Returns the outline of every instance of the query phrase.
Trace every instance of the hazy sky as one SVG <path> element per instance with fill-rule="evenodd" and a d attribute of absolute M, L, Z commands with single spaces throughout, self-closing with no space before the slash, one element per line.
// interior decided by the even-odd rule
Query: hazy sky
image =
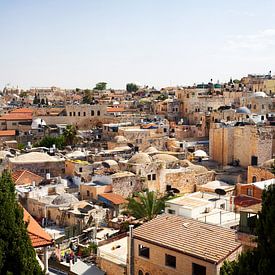
<path fill-rule="evenodd" d="M 158 87 L 172 85 L 180 85 L 206 82 L 210 79 L 225 81 L 231 77 L 238 78 L 249 73 L 266 73 L 271 69 L 275 74 L 275 1 L 235 0 L 120 0 L 17 0 L 0 0 L 0 90 L 8 83 L 24 88 L 54 86 L 80 88 L 93 87 L 96 82 L 105 81 L 113 88 L 124 88 L 126 82 L 134 82 Z"/>

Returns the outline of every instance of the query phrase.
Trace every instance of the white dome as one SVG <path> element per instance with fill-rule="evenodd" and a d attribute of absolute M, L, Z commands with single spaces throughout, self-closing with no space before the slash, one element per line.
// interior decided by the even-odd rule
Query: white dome
<path fill-rule="evenodd" d="M 269 97 L 265 94 L 267 93 L 261 92 L 254 92 L 256 93 L 252 94 L 252 96 L 257 97 Z"/>
<path fill-rule="evenodd" d="M 33 129 L 39 129 L 43 127 L 44 126 L 46 126 L 46 122 L 42 119 L 38 118 L 34 118 L 36 119 L 33 119 L 31 127 Z"/>
<path fill-rule="evenodd" d="M 197 150 L 194 152 L 194 156 L 197 157 L 207 157 L 207 153 L 205 151 L 201 150 Z"/>

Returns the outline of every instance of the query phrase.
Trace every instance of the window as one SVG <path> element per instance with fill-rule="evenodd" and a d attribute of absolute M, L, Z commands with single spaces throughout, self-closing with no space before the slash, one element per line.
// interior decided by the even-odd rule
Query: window
<path fill-rule="evenodd" d="M 83 170 L 83 168 L 81 167 L 79 167 L 79 172 L 82 172 Z"/>
<path fill-rule="evenodd" d="M 149 259 L 150 255 L 150 250 L 149 248 L 142 245 L 139 245 L 139 256 L 141 256 Z"/>
<path fill-rule="evenodd" d="M 150 182 L 151 180 L 151 175 L 147 175 L 147 178 Z"/>
<path fill-rule="evenodd" d="M 258 157 L 256 156 L 251 156 L 251 165 L 253 166 L 257 166 L 258 164 Z"/>
<path fill-rule="evenodd" d="M 94 116 L 94 110 L 91 110 L 91 116 Z M 107 127 L 106 126 L 106 128 L 107 128 Z"/>
<path fill-rule="evenodd" d="M 253 196 L 253 190 L 249 188 L 247 190 L 247 195 L 249 196 Z"/>
<path fill-rule="evenodd" d="M 15 126 L 18 124 L 15 122 L 13 122 L 12 125 Z"/>
<path fill-rule="evenodd" d="M 91 191 L 87 190 L 87 196 L 90 197 L 90 192 Z"/>
<path fill-rule="evenodd" d="M 49 169 L 45 169 L 45 173 L 50 173 L 50 170 Z"/>
<path fill-rule="evenodd" d="M 138 273 L 138 275 L 143 275 L 143 271 L 141 270 L 139 270 Z"/>
<path fill-rule="evenodd" d="M 83 116 L 86 116 L 86 112 L 83 112 Z"/>
<path fill-rule="evenodd" d="M 176 257 L 168 254 L 165 254 L 165 265 L 173 268 L 176 268 Z"/>
<path fill-rule="evenodd" d="M 152 180 L 156 180 L 156 174 L 152 174 Z"/>
<path fill-rule="evenodd" d="M 70 112 L 69 115 L 72 116 L 72 112 Z"/>
<path fill-rule="evenodd" d="M 195 264 L 197 263 L 192 263 L 192 275 L 206 275 L 206 267 L 201 265 Z"/>
<path fill-rule="evenodd" d="M 97 116 L 100 116 L 100 111 L 98 110 L 97 112 Z"/>
<path fill-rule="evenodd" d="M 75 114 L 77 113 L 73 112 L 73 116 L 77 115 Z"/>
<path fill-rule="evenodd" d="M 78 116 L 81 116 L 81 112 L 78 112 Z"/>
<path fill-rule="evenodd" d="M 171 214 L 175 214 L 175 210 L 171 209 L 168 209 L 168 213 Z"/>

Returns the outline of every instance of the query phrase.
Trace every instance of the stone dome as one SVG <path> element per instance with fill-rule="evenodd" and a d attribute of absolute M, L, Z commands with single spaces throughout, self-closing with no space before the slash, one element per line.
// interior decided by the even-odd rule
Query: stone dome
<path fill-rule="evenodd" d="M 155 147 L 151 146 L 152 147 L 148 147 L 145 151 L 145 153 L 150 154 L 154 154 L 159 152 Z"/>
<path fill-rule="evenodd" d="M 207 172 L 209 170 L 205 167 L 200 165 L 192 165 L 188 167 L 191 169 L 192 169 L 192 172 L 193 170 L 195 174 L 198 174 Z"/>
<path fill-rule="evenodd" d="M 186 160 L 181 160 L 180 163 L 181 166 L 184 167 L 188 167 L 192 165 L 193 165 L 189 160 L 185 159 Z"/>
<path fill-rule="evenodd" d="M 244 106 L 245 107 L 240 107 L 236 109 L 236 113 L 243 114 L 251 114 L 251 112 L 248 108 Z"/>
<path fill-rule="evenodd" d="M 123 136 L 117 135 L 119 136 L 115 136 L 114 139 L 114 141 L 119 144 L 123 144 L 128 142 L 128 140 Z"/>
<path fill-rule="evenodd" d="M 76 197 L 71 194 L 67 193 L 65 193 L 58 195 L 52 202 L 52 204 L 57 205 L 69 205 L 71 204 L 79 201 Z"/>
<path fill-rule="evenodd" d="M 167 162 L 165 163 L 179 162 L 179 159 L 177 157 L 167 154 L 157 154 L 153 156 L 153 160 L 157 160 Z"/>
<path fill-rule="evenodd" d="M 150 156 L 146 153 L 137 153 L 131 157 L 128 162 L 130 164 L 148 164 L 152 162 L 152 160 Z"/>

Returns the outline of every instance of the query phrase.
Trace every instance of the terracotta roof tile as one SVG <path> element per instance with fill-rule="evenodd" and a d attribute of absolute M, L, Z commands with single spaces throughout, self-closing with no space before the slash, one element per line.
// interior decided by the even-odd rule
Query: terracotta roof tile
<path fill-rule="evenodd" d="M 27 210 L 23 208 L 24 212 L 24 221 L 28 223 L 27 230 L 32 243 L 32 245 L 34 248 L 38 247 L 47 246 L 53 244 L 53 241 L 49 234 L 43 229 L 27 211 Z"/>
<path fill-rule="evenodd" d="M 126 110 L 122 107 L 108 107 L 107 110 L 107 112 L 111 113 L 116 112 L 123 112 Z"/>
<path fill-rule="evenodd" d="M 15 136 L 16 133 L 15 130 L 0 130 L 0 137 L 11 136 Z"/>
<path fill-rule="evenodd" d="M 11 113 L 31 113 L 32 115 L 33 111 L 33 110 L 26 108 L 21 108 L 13 110 L 12 109 Z"/>
<path fill-rule="evenodd" d="M 248 207 L 256 204 L 261 203 L 261 199 L 259 199 L 252 197 L 244 195 L 239 195 L 234 198 L 234 204 L 238 206 L 244 207 Z"/>
<path fill-rule="evenodd" d="M 116 205 L 123 204 L 127 202 L 121 195 L 113 193 L 103 193 L 98 196 L 100 196 L 106 199 Z"/>
<path fill-rule="evenodd" d="M 30 113 L 9 113 L 7 114 L 6 114 L 0 117 L 0 120 L 32 120 L 32 114 Z"/>
<path fill-rule="evenodd" d="M 41 182 L 43 179 L 43 177 L 41 177 L 38 175 L 27 170 L 18 170 L 13 172 L 12 173 L 12 178 L 15 184 L 17 184 L 17 182 L 23 175 L 27 175 L 30 182 L 31 180 L 32 177 L 33 179 L 33 181 L 37 182 L 37 178 L 41 178 Z"/>
<path fill-rule="evenodd" d="M 212 263 L 218 263 L 222 261 L 242 245 L 235 240 L 235 233 L 233 230 L 214 225 L 207 224 L 196 220 L 186 218 L 179 216 L 163 214 L 152 220 L 134 229 L 134 238 L 149 242 L 172 250 L 198 258 L 199 258 Z"/>

